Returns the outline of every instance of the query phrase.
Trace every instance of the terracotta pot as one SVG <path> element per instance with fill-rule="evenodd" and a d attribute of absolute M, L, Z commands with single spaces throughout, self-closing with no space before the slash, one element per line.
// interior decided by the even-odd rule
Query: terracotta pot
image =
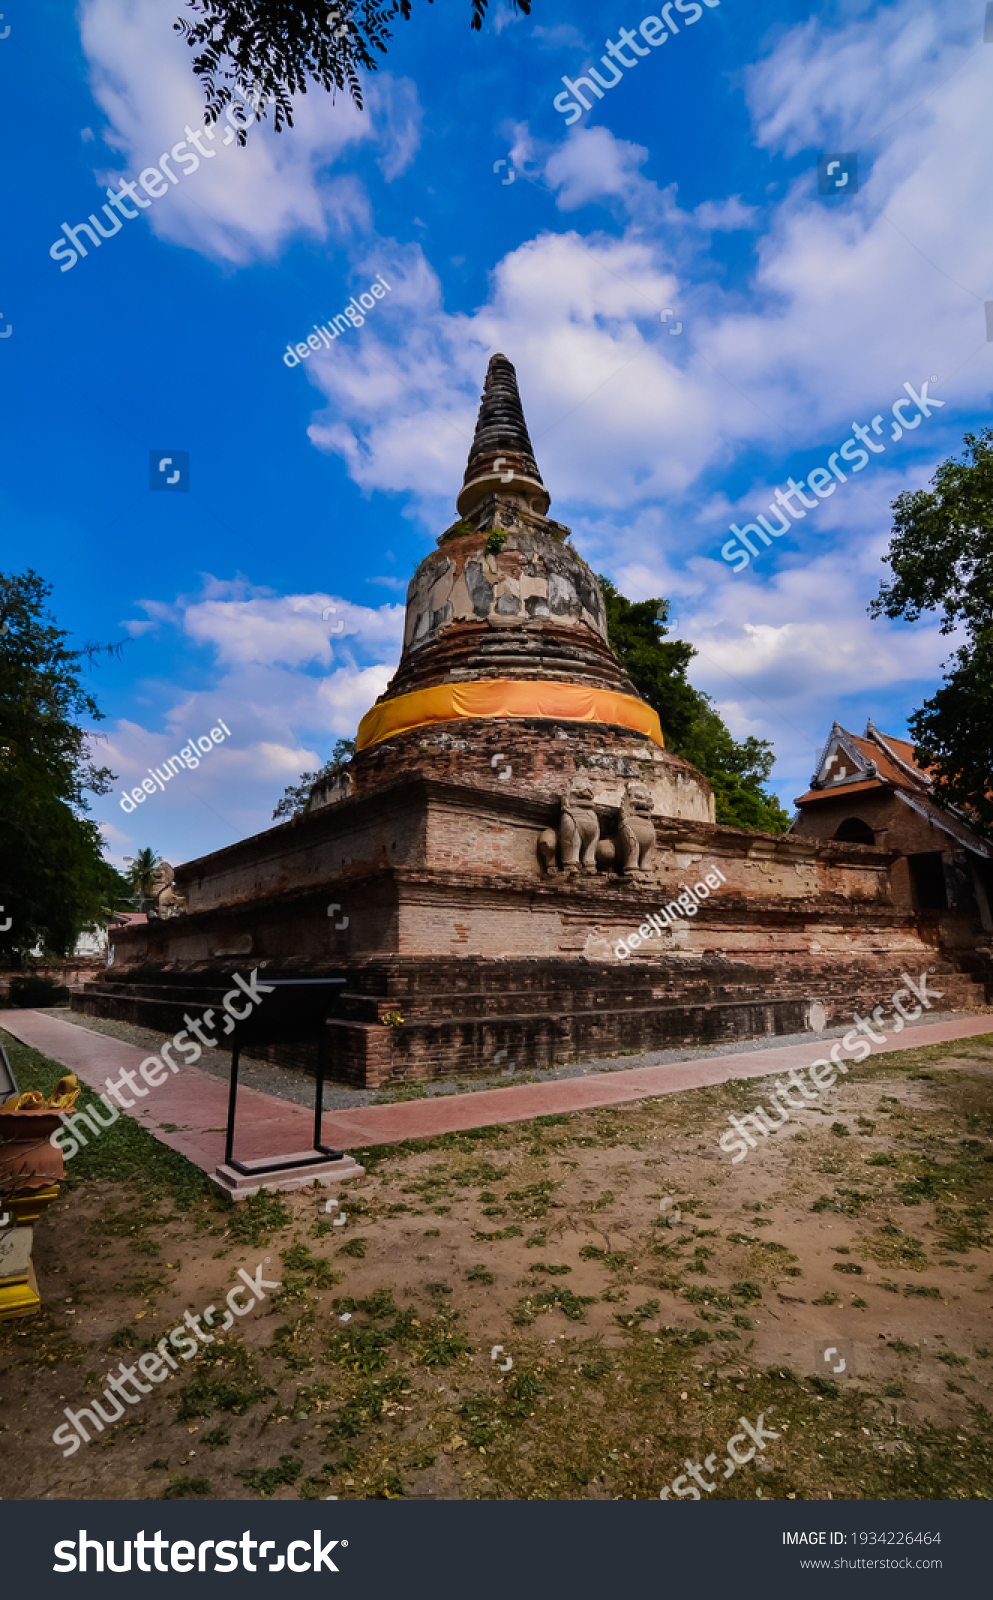
<path fill-rule="evenodd" d="M 50 1187 L 65 1177 L 64 1155 L 61 1149 L 51 1144 L 50 1135 L 60 1126 L 61 1116 L 57 1110 L 48 1109 L 5 1111 L 0 1107 L 0 1184 L 0 1193 L 22 1194 Z"/>

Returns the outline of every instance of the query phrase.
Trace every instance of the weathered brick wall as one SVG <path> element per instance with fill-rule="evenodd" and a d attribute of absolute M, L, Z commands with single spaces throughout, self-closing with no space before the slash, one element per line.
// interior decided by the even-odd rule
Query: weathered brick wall
<path fill-rule="evenodd" d="M 910 868 L 905 858 L 918 854 L 940 853 L 945 865 L 949 902 L 952 909 L 971 910 L 977 907 L 972 871 L 976 858 L 933 819 L 910 806 L 889 789 L 870 789 L 858 794 L 820 799 L 805 807 L 794 828 L 792 836 L 822 840 L 832 839 L 838 827 L 849 818 L 857 818 L 873 829 L 877 845 L 899 854 L 891 869 L 891 890 L 894 903 L 909 910 L 915 909 L 915 897 Z M 988 864 L 984 867 L 993 889 L 993 875 Z"/>
<path fill-rule="evenodd" d="M 493 1076 L 513 1065 L 516 1071 L 617 1052 L 696 1044 L 719 1046 L 734 1039 L 787 1034 L 849 1021 L 855 1011 L 866 1017 L 904 984 L 902 974 L 928 972 L 931 989 L 942 992 L 941 1009 L 982 1004 L 993 992 L 960 972 L 945 957 L 908 942 L 902 950 L 793 952 L 771 963 L 706 955 L 664 955 L 625 962 L 395 958 L 337 969 L 348 981 L 329 998 L 332 1013 L 324 1033 L 327 1071 L 334 1080 L 368 1087 L 462 1074 Z M 92 1015 L 117 1017 L 159 1030 L 165 1039 L 184 1026 L 184 1017 L 219 1005 L 233 969 L 214 966 L 194 974 L 169 973 L 147 966 L 126 980 L 109 974 L 73 1000 L 73 1008 Z M 246 1054 L 311 1073 L 316 1070 L 316 1044 L 274 1044 L 246 1047 Z M 317 975 L 317 965 L 269 963 L 261 977 Z M 397 1027 L 386 1023 L 390 1013 L 403 1019 Z"/>
<path fill-rule="evenodd" d="M 644 782 L 654 795 L 657 816 L 713 821 L 713 795 L 704 777 L 686 761 L 634 733 L 600 724 L 550 723 L 546 720 L 473 718 L 405 731 L 356 755 L 341 778 L 325 780 L 315 788 L 311 810 L 319 811 L 351 795 L 362 796 L 397 783 L 397 772 L 403 772 L 405 785 L 422 775 L 441 781 L 478 787 L 484 792 L 512 794 L 555 802 L 579 771 L 590 777 L 597 800 L 606 808 L 619 806 L 625 784 L 632 779 Z"/>

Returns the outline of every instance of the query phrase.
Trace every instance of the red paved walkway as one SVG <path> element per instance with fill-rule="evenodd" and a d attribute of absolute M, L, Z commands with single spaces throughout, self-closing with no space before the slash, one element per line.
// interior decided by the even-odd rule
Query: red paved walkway
<path fill-rule="evenodd" d="M 342 1149 L 432 1136 L 502 1122 L 524 1121 L 537 1116 L 626 1103 L 737 1079 L 758 1078 L 804 1066 L 824 1055 L 834 1040 L 810 1042 L 531 1084 L 324 1113 L 323 1142 Z M 132 1113 L 156 1138 L 211 1173 L 223 1159 L 227 1104 L 227 1082 L 187 1066 L 137 1104 Z M 0 1027 L 75 1073 L 81 1081 L 102 1091 L 107 1076 L 116 1077 L 123 1066 L 135 1071 L 149 1053 L 73 1023 L 32 1011 L 10 1010 L 0 1013 Z M 235 1155 L 243 1160 L 310 1148 L 313 1124 L 312 1111 L 247 1087 L 240 1087 Z M 993 1033 L 993 1017 L 987 1013 L 909 1027 L 872 1051 L 877 1054 Z M 161 1124 L 177 1124 L 177 1132 L 164 1132 Z"/>

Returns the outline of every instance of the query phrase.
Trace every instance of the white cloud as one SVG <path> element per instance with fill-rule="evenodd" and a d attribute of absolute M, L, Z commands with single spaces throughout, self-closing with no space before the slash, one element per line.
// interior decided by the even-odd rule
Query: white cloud
<path fill-rule="evenodd" d="M 172 603 L 142 602 L 160 635 L 168 627 L 194 645 L 210 649 L 213 665 L 196 673 L 198 687 L 192 691 L 150 677 L 147 664 L 155 660 L 156 639 L 149 637 L 135 647 L 134 671 L 147 673 L 136 685 L 136 703 L 152 694 L 166 706 L 155 728 L 125 717 L 99 739 L 98 760 L 119 775 L 113 794 L 93 805 L 110 816 L 101 826 L 118 856 L 150 843 L 175 864 L 192 854 L 219 847 L 271 826 L 271 814 L 285 787 L 303 772 L 319 769 L 337 738 L 353 736 L 359 720 L 386 688 L 400 656 L 404 608 L 396 604 L 367 608 L 323 592 L 282 596 L 240 580 L 224 581 L 206 577 L 201 595 L 177 597 Z M 231 736 L 202 757 L 198 767 L 165 777 L 165 761 L 224 719 Z M 121 791 L 137 787 L 157 767 L 164 783 L 134 813 L 120 810 Z M 345 631 L 329 641 L 329 630 L 341 621 Z M 334 604 L 337 614 L 322 620 L 322 612 Z"/>
<path fill-rule="evenodd" d="M 133 634 L 168 623 L 178 627 L 196 643 L 213 645 L 218 664 L 304 667 L 313 664 L 328 668 L 339 652 L 353 649 L 398 652 L 402 641 L 404 608 L 397 604 L 374 608 L 364 607 L 326 593 L 278 595 L 268 588 L 252 585 L 244 580 L 218 580 L 205 574 L 203 595 L 192 597 L 181 596 L 171 605 L 150 601 L 139 602 L 152 621 L 126 624 Z"/>
<path fill-rule="evenodd" d="M 532 28 L 531 37 L 536 40 L 542 48 L 558 50 L 573 49 L 586 53 L 589 48 L 581 32 L 572 24 L 561 23 L 550 26 L 536 25 Z"/>
<path fill-rule="evenodd" d="M 348 234 L 368 231 L 372 219 L 364 189 L 353 177 L 328 177 L 328 170 L 352 147 L 365 143 L 382 146 L 381 166 L 389 180 L 407 168 L 418 147 L 420 115 L 414 85 L 384 74 L 368 86 L 366 111 L 357 111 L 349 96 L 312 92 L 295 100 L 293 133 L 276 135 L 264 123 L 253 126 L 244 149 L 234 140 L 223 144 L 229 130 L 222 117 L 198 170 L 185 175 L 143 215 L 159 237 L 236 265 L 277 256 L 291 238 L 302 235 L 324 240 L 331 225 Z M 82 0 L 80 37 L 89 62 L 92 90 L 108 119 L 104 142 L 125 159 L 127 171 L 135 176 L 184 139 L 187 124 L 195 131 L 202 126 L 204 91 L 191 71 L 192 53 L 172 28 L 173 16 L 158 0 Z M 109 168 L 98 175 L 102 183 L 112 184 L 123 174 Z"/>
<path fill-rule="evenodd" d="M 223 719 L 232 734 L 193 770 L 175 775 L 147 814 L 170 826 L 189 825 L 197 806 L 210 804 L 243 834 L 265 826 L 283 787 L 302 771 L 315 769 L 329 754 L 335 738 L 352 736 L 360 719 L 386 687 L 395 670 L 401 649 L 404 608 L 394 603 L 371 609 L 322 592 L 281 596 L 241 580 L 224 581 L 206 577 L 201 595 L 176 597 L 174 603 L 140 602 L 160 632 L 167 627 L 212 653 L 212 667 L 198 672 L 199 688 L 181 690 L 146 675 L 145 684 L 166 706 L 158 729 L 124 718 L 102 738 L 100 761 L 120 775 L 120 787 L 133 788 L 155 767 Z M 154 659 L 155 641 L 149 637 L 134 660 L 135 672 Z M 324 620 L 322 613 L 333 605 L 337 612 Z M 329 637 L 340 621 L 343 633 Z"/>
<path fill-rule="evenodd" d="M 578 208 L 593 200 L 616 196 L 629 198 L 640 167 L 649 157 L 648 148 L 617 139 L 603 126 L 575 130 L 552 152 L 545 165 L 545 177 L 553 190 L 558 190 L 557 205 L 564 211 Z"/>
<path fill-rule="evenodd" d="M 756 227 L 760 214 L 758 208 L 744 204 L 739 195 L 733 195 L 724 200 L 702 202 L 689 214 L 692 221 L 702 232 L 731 232 Z"/>

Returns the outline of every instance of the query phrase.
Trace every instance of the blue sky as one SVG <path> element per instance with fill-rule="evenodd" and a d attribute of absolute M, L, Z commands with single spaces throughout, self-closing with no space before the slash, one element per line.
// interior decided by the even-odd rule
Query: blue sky
<path fill-rule="evenodd" d="M 53 582 L 55 615 L 78 639 L 131 641 L 92 676 L 104 712 L 98 756 L 122 778 L 116 794 L 92 803 L 115 861 L 148 844 L 177 863 L 264 828 L 284 787 L 353 729 L 396 669 L 407 580 L 452 517 L 489 354 L 502 349 L 514 362 L 553 517 L 572 526 L 578 550 L 633 598 L 665 593 L 698 655 L 690 671 L 736 732 L 774 740 L 776 789 L 787 803 L 804 788 L 833 717 L 859 732 L 867 716 L 894 733 L 937 682 L 950 645 L 930 618 L 912 627 L 869 621 L 896 493 L 918 486 L 988 418 L 991 369 L 983 302 L 993 291 L 987 127 L 993 65 L 980 0 L 806 5 L 735 0 L 668 11 L 679 31 L 651 46 L 638 30 L 647 7 L 536 0 L 529 20 L 495 0 L 483 35 L 468 30 L 468 0 L 415 1 L 413 21 L 398 23 L 384 70 L 366 79 L 366 111 L 314 91 L 299 100 L 292 131 L 255 125 L 244 150 L 218 133 L 149 206 L 64 272 L 49 248 L 93 210 L 202 125 L 202 97 L 173 24 L 181 0 L 8 0 L 0 49 L 8 129 L 4 263 L 0 290 L 5 446 L 0 488 L 4 569 L 32 566 Z M 720 557 L 732 521 L 743 526 L 877 414 L 879 452 L 740 573 Z M 233 736 L 133 817 L 121 812 L 118 793 L 223 717 Z M 552 101 L 603 56 L 625 27 L 647 51 L 571 126 Z M 291 369 L 281 356 L 380 275 L 391 287 L 362 325 Z M 149 491 L 149 450 L 189 451 L 189 493 Z M 859 192 L 819 198 L 817 156 L 857 152 Z M 891 405 L 924 382 L 943 406 L 896 440 Z"/>

